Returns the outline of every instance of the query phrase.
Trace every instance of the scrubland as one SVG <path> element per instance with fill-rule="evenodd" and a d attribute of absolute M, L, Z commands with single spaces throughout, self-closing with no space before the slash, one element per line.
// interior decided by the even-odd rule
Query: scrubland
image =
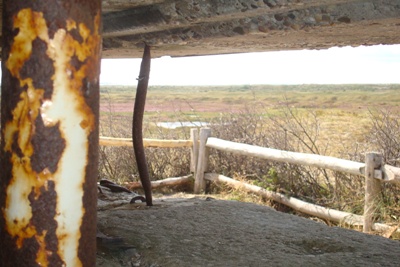
<path fill-rule="evenodd" d="M 212 130 L 212 136 L 238 142 L 285 150 L 333 156 L 360 162 L 364 161 L 365 152 L 377 151 L 382 153 L 386 164 L 399 166 L 400 152 L 400 85 L 303 85 L 289 86 L 248 85 L 244 86 L 198 87 L 176 87 L 164 86 L 150 87 L 146 103 L 144 138 L 171 139 L 189 139 L 189 128 L 165 129 L 156 125 L 160 122 L 177 122 L 198 121 L 207 122 Z M 364 202 L 364 177 L 357 176 L 315 168 L 272 162 L 211 150 L 210 154 L 209 171 L 246 181 L 260 186 L 330 208 L 362 214 Z M 101 91 L 101 135 L 115 137 L 131 137 L 131 121 L 135 90 L 135 86 L 102 86 Z M 189 171 L 190 154 L 187 148 L 172 149 L 158 148 L 147 148 L 146 153 L 152 180 L 188 175 Z M 101 147 L 100 175 L 120 183 L 138 180 L 138 176 L 132 148 L 122 147 Z M 400 186 L 391 184 L 383 184 L 381 199 L 376 212 L 376 221 L 398 224 L 400 215 Z M 208 188 L 209 192 L 231 199 L 260 202 L 272 205 L 279 209 L 286 210 L 286 208 L 224 186 L 212 184 Z M 191 187 L 177 189 L 191 191 Z"/>

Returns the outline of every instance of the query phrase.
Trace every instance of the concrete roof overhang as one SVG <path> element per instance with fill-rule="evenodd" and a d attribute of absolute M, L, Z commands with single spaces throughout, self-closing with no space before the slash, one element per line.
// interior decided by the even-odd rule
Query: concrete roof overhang
<path fill-rule="evenodd" d="M 103 51 L 102 58 L 141 57 L 143 44 L 145 42 L 152 46 L 152 56 L 157 57 L 165 55 L 174 56 L 209 55 L 213 54 L 304 49 L 323 49 L 335 46 L 352 46 L 386 44 L 400 44 L 400 0 L 176 0 L 103 0 Z"/>

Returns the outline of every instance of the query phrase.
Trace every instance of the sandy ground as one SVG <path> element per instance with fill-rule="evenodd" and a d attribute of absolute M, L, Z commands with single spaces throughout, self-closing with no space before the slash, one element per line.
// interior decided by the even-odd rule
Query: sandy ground
<path fill-rule="evenodd" d="M 143 204 L 125 204 L 131 196 L 125 195 L 122 199 L 115 194 L 115 200 L 105 199 L 99 200 L 98 229 L 108 237 L 98 238 L 98 247 L 97 266 L 150 266 L 154 267 L 205 266 L 353 266 L 400 266 L 400 242 L 377 236 L 364 234 L 356 231 L 333 227 L 304 218 L 279 212 L 271 208 L 255 204 L 215 199 L 210 196 L 197 196 L 180 194 L 156 199 L 154 207 L 147 207 Z"/>

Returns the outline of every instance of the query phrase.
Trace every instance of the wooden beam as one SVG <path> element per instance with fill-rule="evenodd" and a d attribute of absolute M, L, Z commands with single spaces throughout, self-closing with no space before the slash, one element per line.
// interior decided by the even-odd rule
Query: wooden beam
<path fill-rule="evenodd" d="M 207 169 L 208 165 L 208 150 L 206 146 L 207 140 L 211 135 L 211 129 L 209 128 L 202 128 L 200 131 L 200 135 L 199 140 L 200 142 L 199 147 L 199 151 L 197 169 L 195 174 L 195 178 L 194 191 L 195 194 L 204 193 L 206 188 L 206 183 L 204 179 L 204 173 Z"/>
<path fill-rule="evenodd" d="M 356 175 L 364 175 L 365 163 L 356 162 L 333 157 L 320 155 L 286 151 L 239 143 L 233 142 L 211 137 L 207 142 L 207 147 L 218 149 L 223 151 L 230 152 L 237 154 L 249 156 L 266 159 L 274 161 L 294 164 L 311 166 L 339 171 Z M 380 179 L 382 178 L 382 173 L 379 169 L 374 171 L 375 178 Z"/>
<path fill-rule="evenodd" d="M 198 129 L 196 128 L 192 128 L 190 132 L 191 140 L 192 144 L 193 144 L 191 148 L 191 154 L 190 171 L 194 173 L 196 172 L 198 160 L 199 146 L 199 141 L 198 143 L 199 136 Z"/>
<path fill-rule="evenodd" d="M 371 232 L 376 211 L 378 207 L 380 197 L 381 187 L 381 181 L 374 179 L 374 174 L 376 169 L 380 169 L 382 165 L 383 160 L 383 156 L 378 153 L 366 153 L 365 158 L 365 198 L 363 224 L 363 232 L 367 233 Z"/>
<path fill-rule="evenodd" d="M 381 169 L 383 173 L 383 182 L 400 183 L 400 168 L 389 165 L 383 165 Z M 375 176 L 376 178 L 376 175 Z"/>
<path fill-rule="evenodd" d="M 144 147 L 154 147 L 169 148 L 190 147 L 193 145 L 192 140 L 170 140 L 154 139 L 150 139 L 144 138 L 143 141 Z M 104 137 L 100 137 L 100 145 L 105 146 L 122 146 L 133 147 L 132 139 L 130 138 L 122 138 Z"/>
<path fill-rule="evenodd" d="M 211 181 L 225 183 L 235 188 L 245 190 L 280 203 L 292 208 L 303 213 L 311 215 L 338 223 L 344 223 L 353 226 L 363 226 L 363 216 L 327 208 L 309 203 L 303 201 L 295 198 L 286 196 L 282 194 L 266 190 L 260 187 L 243 182 L 221 175 L 213 173 L 205 173 L 205 179 Z M 376 231 L 395 231 L 400 232 L 399 229 L 395 229 L 391 226 L 379 223 L 372 224 L 372 229 Z"/>
<path fill-rule="evenodd" d="M 255 193 L 264 197 L 275 201 L 283 204 L 303 213 L 313 215 L 322 218 L 340 223 L 344 223 L 356 226 L 362 225 L 362 216 L 346 212 L 339 211 L 308 203 L 298 199 L 292 197 L 288 197 L 282 194 L 266 190 L 260 187 L 246 183 L 238 181 L 228 177 L 222 175 L 207 173 L 204 178 L 211 181 L 221 182 L 225 183 L 235 188 L 242 189 L 246 191 Z"/>
<path fill-rule="evenodd" d="M 151 185 L 153 189 L 162 187 L 171 186 L 176 186 L 189 183 L 194 180 L 192 175 L 186 175 L 188 176 L 178 177 L 173 177 L 155 181 L 151 181 Z M 126 184 L 127 187 L 131 190 L 143 188 L 140 182 L 131 182 Z"/>

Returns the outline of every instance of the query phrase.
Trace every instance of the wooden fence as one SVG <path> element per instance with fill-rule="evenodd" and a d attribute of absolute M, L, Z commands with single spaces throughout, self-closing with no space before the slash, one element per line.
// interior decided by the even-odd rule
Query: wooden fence
<path fill-rule="evenodd" d="M 163 147 L 167 148 L 182 147 L 187 147 L 191 149 L 190 171 L 194 173 L 195 180 L 194 187 L 194 194 L 205 193 L 206 180 L 216 182 L 226 183 L 231 186 L 255 193 L 283 204 L 301 212 L 322 218 L 340 223 L 344 223 L 355 226 L 363 226 L 363 232 L 380 231 L 399 231 L 398 227 L 391 227 L 387 225 L 373 222 L 374 213 L 381 189 L 381 183 L 400 183 L 400 169 L 383 163 L 382 155 L 374 152 L 366 153 L 366 159 L 365 163 L 356 162 L 327 156 L 278 150 L 269 148 L 233 142 L 211 137 L 211 130 L 207 128 L 201 128 L 199 133 L 197 129 L 191 129 L 191 140 L 166 140 L 144 139 L 144 147 Z M 363 216 L 327 208 L 302 201 L 298 199 L 274 192 L 215 173 L 207 173 L 208 157 L 210 148 L 237 154 L 293 164 L 310 166 L 364 176 L 365 180 L 365 200 Z M 118 138 L 100 137 L 100 145 L 109 146 L 133 146 L 130 138 Z M 179 183 L 189 178 L 187 176 L 180 178 L 171 178 L 163 182 L 151 182 L 156 186 L 163 184 Z"/>

